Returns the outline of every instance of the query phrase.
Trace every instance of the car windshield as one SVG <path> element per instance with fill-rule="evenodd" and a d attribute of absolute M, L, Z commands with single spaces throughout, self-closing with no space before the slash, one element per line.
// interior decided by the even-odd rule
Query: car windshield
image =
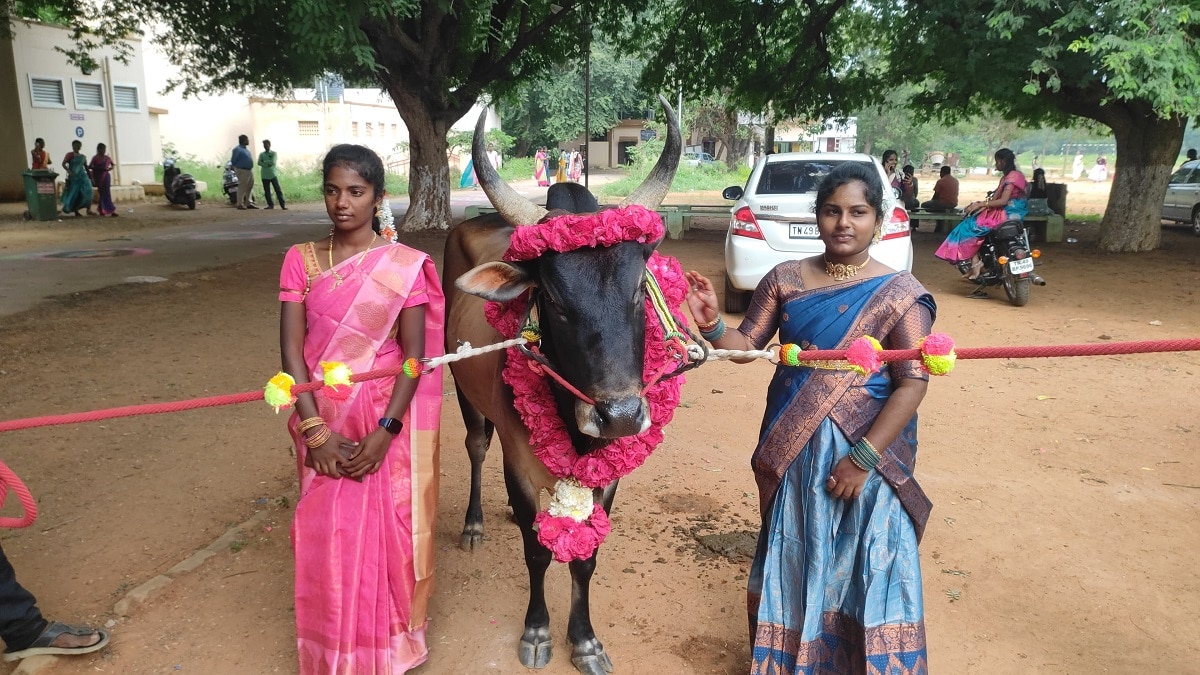
<path fill-rule="evenodd" d="M 824 177 L 835 167 L 847 160 L 790 160 L 767 163 L 764 167 L 757 186 L 756 194 L 796 194 L 815 193 Z"/>

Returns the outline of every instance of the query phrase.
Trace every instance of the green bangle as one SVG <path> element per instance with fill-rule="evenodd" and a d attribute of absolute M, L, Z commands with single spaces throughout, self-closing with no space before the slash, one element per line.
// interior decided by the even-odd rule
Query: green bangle
<path fill-rule="evenodd" d="M 859 467 L 869 471 L 877 466 L 881 459 L 881 457 L 869 440 L 864 437 L 857 442 L 852 448 L 850 452 L 851 460 Z"/>
<path fill-rule="evenodd" d="M 719 318 L 715 326 L 708 330 L 707 331 L 702 329 L 700 331 L 701 336 L 710 343 L 720 339 L 724 334 L 726 330 L 726 325 L 722 318 Z"/>

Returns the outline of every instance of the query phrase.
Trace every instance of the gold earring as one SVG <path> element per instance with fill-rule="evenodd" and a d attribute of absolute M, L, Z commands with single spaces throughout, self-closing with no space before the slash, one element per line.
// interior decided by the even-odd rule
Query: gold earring
<path fill-rule="evenodd" d="M 872 244 L 876 244 L 880 243 L 882 235 L 882 227 L 877 227 L 874 231 L 872 239 Z"/>

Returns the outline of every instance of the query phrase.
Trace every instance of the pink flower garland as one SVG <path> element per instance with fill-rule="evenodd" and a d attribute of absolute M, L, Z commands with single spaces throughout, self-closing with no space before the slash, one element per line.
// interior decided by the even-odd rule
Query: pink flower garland
<path fill-rule="evenodd" d="M 582 456 L 577 454 L 557 410 L 548 381 L 528 367 L 527 359 L 515 348 L 510 348 L 503 379 L 513 389 L 516 408 L 529 431 L 533 452 L 552 474 L 561 479 L 574 478 L 585 487 L 600 488 L 640 467 L 664 438 L 663 427 L 670 421 L 679 402 L 683 377 L 655 382 L 646 392 L 652 423 L 643 434 L 613 440 L 604 447 Z M 560 216 L 537 225 L 516 227 L 505 260 L 530 260 L 550 250 L 563 252 L 585 247 L 610 246 L 624 241 L 653 242 L 663 237 L 663 226 L 657 214 L 635 205 L 624 209 L 610 209 L 597 214 Z M 540 512 L 535 519 L 540 542 L 561 562 L 590 557 L 612 527 L 602 507 L 596 503 L 591 516 L 585 522 Z M 656 278 L 669 307 L 678 308 L 686 296 L 687 284 L 677 260 L 652 252 L 646 267 Z M 652 378 L 670 358 L 664 329 L 657 317 L 651 299 L 646 300 L 644 379 Z M 486 319 L 503 335 L 510 338 L 517 334 L 529 303 L 527 295 L 506 303 L 487 302 L 485 310 Z M 674 319 L 683 327 L 687 321 L 678 313 Z"/>

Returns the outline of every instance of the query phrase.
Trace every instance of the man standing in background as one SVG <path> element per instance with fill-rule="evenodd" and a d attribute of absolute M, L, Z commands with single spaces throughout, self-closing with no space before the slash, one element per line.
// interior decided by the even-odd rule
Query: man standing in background
<path fill-rule="evenodd" d="M 234 168 L 238 178 L 237 197 L 237 208 L 241 210 L 258 208 L 250 202 L 254 183 L 253 169 L 254 160 L 248 149 L 249 143 L 248 136 L 243 134 L 238 137 L 238 145 L 233 149 L 230 162 Z"/>
<path fill-rule="evenodd" d="M 264 151 L 260 153 L 257 163 L 260 168 L 260 177 L 262 182 L 268 210 L 274 208 L 271 190 L 273 185 L 281 210 L 287 210 L 276 172 L 276 152 L 271 150 L 271 144 L 270 140 L 263 140 Z"/>

